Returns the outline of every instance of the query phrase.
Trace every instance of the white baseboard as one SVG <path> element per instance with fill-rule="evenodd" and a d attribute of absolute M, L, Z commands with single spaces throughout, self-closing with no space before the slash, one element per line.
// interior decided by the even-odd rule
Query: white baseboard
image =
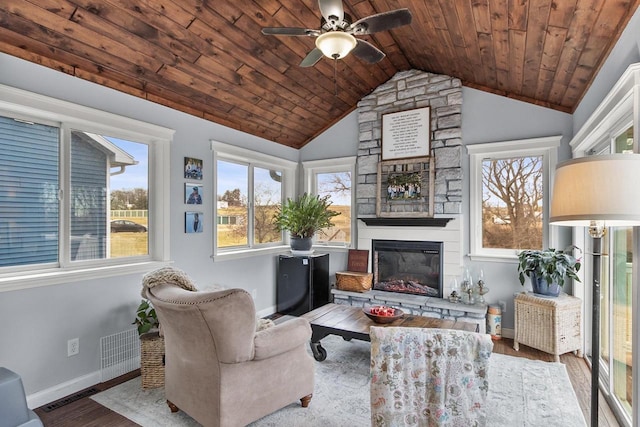
<path fill-rule="evenodd" d="M 34 409 L 70 395 L 84 389 L 95 385 L 101 382 L 101 375 L 99 370 L 81 377 L 76 378 L 61 384 L 56 385 L 47 389 L 36 392 L 27 396 L 27 405 L 30 409 Z"/>

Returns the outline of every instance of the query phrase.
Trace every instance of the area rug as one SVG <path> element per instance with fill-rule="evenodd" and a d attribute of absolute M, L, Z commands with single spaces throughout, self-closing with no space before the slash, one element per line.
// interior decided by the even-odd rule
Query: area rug
<path fill-rule="evenodd" d="M 556 427 L 582 427 L 586 425 L 565 367 L 562 363 L 543 362 L 493 353 L 489 372 L 490 388 L 488 401 L 489 427 Z M 308 408 L 303 408 L 296 402 L 251 424 L 252 427 L 284 427 L 317 426 L 329 427 L 348 426 L 370 426 L 369 386 L 370 343 L 355 340 L 346 341 L 336 336 L 328 336 L 321 341 L 328 354 L 326 361 L 316 363 L 316 383 L 313 397 Z M 142 390 L 139 377 L 90 397 L 95 401 L 144 427 L 189 427 L 200 425 L 183 412 L 172 414 L 166 404 L 163 389 Z"/>

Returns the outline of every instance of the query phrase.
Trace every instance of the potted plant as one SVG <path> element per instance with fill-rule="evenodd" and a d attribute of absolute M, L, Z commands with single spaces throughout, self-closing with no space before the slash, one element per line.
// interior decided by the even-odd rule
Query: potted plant
<path fill-rule="evenodd" d="M 164 337 L 160 335 L 159 327 L 160 327 L 156 312 L 152 304 L 147 300 L 143 299 L 139 305 L 136 312 L 136 318 L 132 324 L 136 324 L 140 338 L 140 361 L 141 383 L 143 389 L 155 388 L 164 386 L 165 371 L 164 368 Z"/>
<path fill-rule="evenodd" d="M 291 238 L 291 249 L 299 251 L 310 251 L 312 244 L 312 237 L 318 230 L 333 226 L 332 218 L 340 213 L 328 209 L 333 204 L 329 200 L 329 195 L 322 197 L 305 193 L 296 200 L 289 199 L 278 208 L 274 216 L 274 222 L 279 229 L 289 231 Z"/>
<path fill-rule="evenodd" d="M 137 309 L 136 314 L 136 318 L 132 324 L 137 325 L 139 336 L 158 328 L 159 324 L 155 310 L 149 301 L 145 300 L 142 300 Z"/>
<path fill-rule="evenodd" d="M 518 269 L 520 282 L 524 287 L 525 277 L 529 276 L 534 293 L 549 296 L 558 296 L 560 292 L 560 288 L 564 285 L 566 279 L 570 278 L 579 282 L 580 280 L 576 273 L 580 270 L 581 262 L 572 255 L 573 250 L 578 248 L 573 245 L 564 250 L 558 250 L 550 248 L 546 250 L 524 250 L 518 254 Z"/>

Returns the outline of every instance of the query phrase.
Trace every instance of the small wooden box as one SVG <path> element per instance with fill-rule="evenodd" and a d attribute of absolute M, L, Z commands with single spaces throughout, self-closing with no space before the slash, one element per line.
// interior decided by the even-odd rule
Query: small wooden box
<path fill-rule="evenodd" d="M 343 272 L 336 272 L 336 287 L 340 290 L 356 292 L 365 292 L 370 290 L 372 285 L 373 273 L 346 271 Z"/>
<path fill-rule="evenodd" d="M 368 270 L 369 252 L 368 250 L 364 250 L 350 249 L 348 253 L 348 263 L 347 270 L 353 272 L 362 272 L 366 273 Z"/>

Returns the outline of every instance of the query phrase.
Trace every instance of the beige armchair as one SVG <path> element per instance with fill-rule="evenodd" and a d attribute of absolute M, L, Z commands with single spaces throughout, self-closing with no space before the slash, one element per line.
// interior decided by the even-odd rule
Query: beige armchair
<path fill-rule="evenodd" d="M 312 332 L 306 319 L 298 318 L 256 332 L 256 315 L 253 300 L 245 290 L 237 289 L 192 292 L 170 283 L 147 288 L 143 291 L 155 307 L 164 334 L 166 351 L 165 382 L 166 399 L 173 413 L 181 409 L 204 426 L 243 426 L 294 402 L 299 399 L 303 407 L 308 406 L 314 387 L 314 361 L 306 350 Z"/>

